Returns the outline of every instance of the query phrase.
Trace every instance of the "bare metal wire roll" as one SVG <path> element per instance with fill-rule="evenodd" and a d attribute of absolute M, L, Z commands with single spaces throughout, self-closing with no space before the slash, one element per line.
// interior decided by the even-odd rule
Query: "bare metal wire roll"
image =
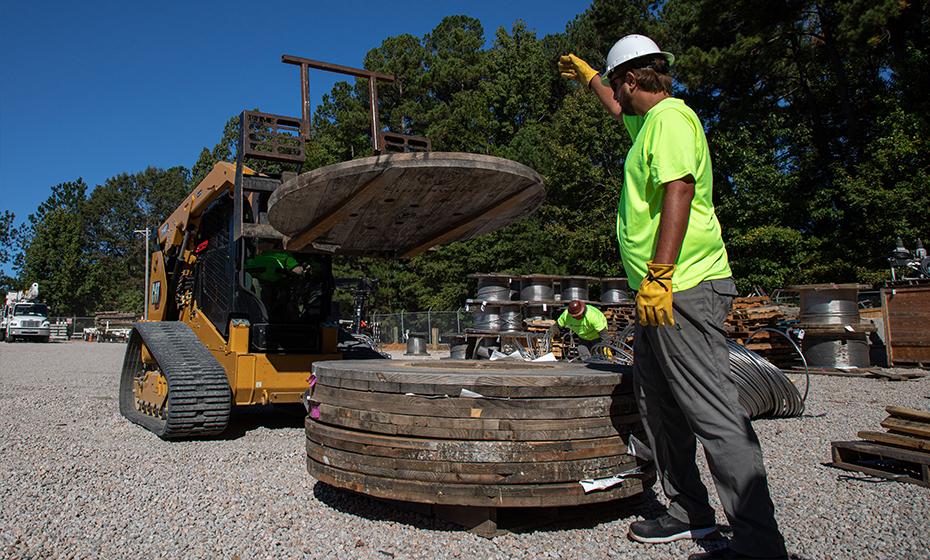
<path fill-rule="evenodd" d="M 546 279 L 524 278 L 522 281 L 522 287 L 520 293 L 520 299 L 528 301 L 553 301 L 554 293 L 551 279 Z"/>
<path fill-rule="evenodd" d="M 485 285 L 483 286 L 479 284 L 476 299 L 484 301 L 511 301 L 512 291 L 509 286 L 491 285 Z"/>
<path fill-rule="evenodd" d="M 475 313 L 475 317 L 474 328 L 479 330 L 488 331 L 499 331 L 501 326 L 500 307 L 488 305 L 481 311 Z"/>
<path fill-rule="evenodd" d="M 517 305 L 506 305 L 501 307 L 500 316 L 500 330 L 503 332 L 512 332 L 522 330 L 523 324 L 523 318 L 521 306 Z"/>
<path fill-rule="evenodd" d="M 809 390 L 809 372 L 803 396 L 781 370 L 757 354 L 731 340 L 727 340 L 729 352 L 730 375 L 737 387 L 739 402 L 749 414 L 750 418 L 786 418 L 800 416 L 805 408 L 805 403 Z M 598 345 L 592 351 L 592 361 L 608 361 L 614 363 L 629 364 L 633 362 L 632 346 L 614 343 L 609 345 Z M 764 327 L 752 335 L 764 330 L 774 332 L 786 337 L 804 361 L 803 353 L 784 331 Z M 808 364 L 804 360 L 806 370 Z"/>
<path fill-rule="evenodd" d="M 809 380 L 803 396 L 781 370 L 757 354 L 728 339 L 730 370 L 730 376 L 738 387 L 739 401 L 753 419 L 762 417 L 773 418 L 787 418 L 799 416 L 803 413 L 809 386 Z M 774 329 L 763 329 L 768 331 L 780 333 L 788 339 L 801 355 L 800 349 L 781 331 Z"/>
<path fill-rule="evenodd" d="M 588 287 L 571 287 L 562 289 L 561 296 L 561 301 L 582 300 L 588 300 L 589 292 Z"/>

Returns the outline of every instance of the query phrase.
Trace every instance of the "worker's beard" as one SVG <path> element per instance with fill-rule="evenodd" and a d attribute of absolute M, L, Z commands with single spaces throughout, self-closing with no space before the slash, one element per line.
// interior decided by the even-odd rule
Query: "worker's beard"
<path fill-rule="evenodd" d="M 619 101 L 621 108 L 622 114 L 629 116 L 636 116 L 637 114 L 633 107 L 633 102 L 632 95 L 625 89 L 621 89 L 619 93 Z"/>

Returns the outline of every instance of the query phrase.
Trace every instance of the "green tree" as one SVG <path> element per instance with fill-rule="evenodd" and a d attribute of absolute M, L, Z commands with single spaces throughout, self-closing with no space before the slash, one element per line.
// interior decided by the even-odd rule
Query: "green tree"
<path fill-rule="evenodd" d="M 62 183 L 53 187 L 51 195 L 28 218 L 21 235 L 24 243 L 19 277 L 23 284 L 39 283 L 41 297 L 49 305 L 51 313 L 55 315 L 84 314 L 91 305 L 95 295 L 93 284 L 88 281 L 88 267 L 84 256 L 85 240 L 85 217 L 83 211 L 86 200 L 87 186 L 81 178 L 73 182 Z"/>

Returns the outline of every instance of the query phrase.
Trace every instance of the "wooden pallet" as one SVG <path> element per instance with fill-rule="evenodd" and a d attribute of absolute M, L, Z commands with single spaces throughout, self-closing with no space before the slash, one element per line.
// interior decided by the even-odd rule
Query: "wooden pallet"
<path fill-rule="evenodd" d="M 892 446 L 862 441 L 850 441 L 846 442 L 832 442 L 833 465 L 846 470 L 855 471 L 930 488 L 930 453 L 919 452 Z"/>
<path fill-rule="evenodd" d="M 833 464 L 837 467 L 918 485 L 930 488 L 930 412 L 895 406 L 889 406 L 885 408 L 889 415 L 881 424 L 888 432 L 860 431 L 857 436 L 866 441 L 850 442 L 832 442 Z"/>

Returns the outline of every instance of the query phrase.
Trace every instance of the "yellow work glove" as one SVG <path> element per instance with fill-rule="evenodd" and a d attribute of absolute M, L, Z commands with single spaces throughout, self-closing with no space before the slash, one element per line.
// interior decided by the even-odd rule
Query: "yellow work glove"
<path fill-rule="evenodd" d="M 560 57 L 558 65 L 560 73 L 562 77 L 575 80 L 587 88 L 591 80 L 599 73 L 593 69 L 583 60 L 573 54 L 568 54 Z"/>
<path fill-rule="evenodd" d="M 641 284 L 636 297 L 637 310 L 640 322 L 644 326 L 671 326 L 675 324 L 673 313 L 672 277 L 676 266 L 672 264 L 662 264 L 649 261 L 647 265 L 648 272 Z"/>

